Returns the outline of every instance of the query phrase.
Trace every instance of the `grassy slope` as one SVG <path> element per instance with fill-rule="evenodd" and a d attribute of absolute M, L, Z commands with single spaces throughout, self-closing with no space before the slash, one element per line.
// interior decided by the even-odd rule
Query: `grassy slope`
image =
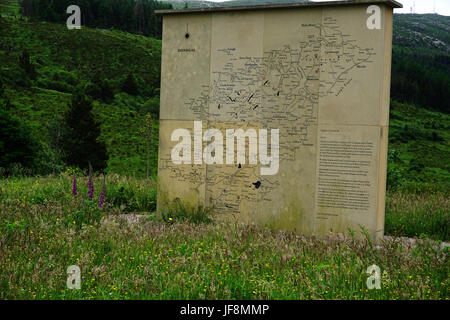
<path fill-rule="evenodd" d="M 407 104 L 402 104 L 395 101 L 391 103 L 389 137 L 389 154 L 388 183 L 393 188 L 404 188 L 410 191 L 433 191 L 440 190 L 448 193 L 450 189 L 450 164 L 447 160 L 450 153 L 450 115 L 428 110 Z"/>
<path fill-rule="evenodd" d="M 101 30 L 85 28 L 69 31 L 65 26 L 41 22 L 31 22 L 3 18 L 0 22 L 0 74 L 6 81 L 6 96 L 10 100 L 13 111 L 29 122 L 36 132 L 45 142 L 49 141 L 48 128 L 66 108 L 71 98 L 71 92 L 76 85 L 86 83 L 97 73 L 117 87 L 128 72 L 132 72 L 139 80 L 142 90 L 138 96 L 131 96 L 125 93 L 116 92 L 114 100 L 107 104 L 97 101 L 93 102 L 98 119 L 102 124 L 102 137 L 106 142 L 110 158 L 107 169 L 119 173 L 142 174 L 145 170 L 145 141 L 141 139 L 139 130 L 144 120 L 145 105 L 159 104 L 158 92 L 160 69 L 161 41 L 117 31 Z M 23 77 L 18 66 L 18 58 L 24 48 L 30 52 L 32 62 L 36 65 L 38 74 L 37 80 L 28 88 L 21 83 Z M 156 162 L 156 138 L 151 161 Z"/>

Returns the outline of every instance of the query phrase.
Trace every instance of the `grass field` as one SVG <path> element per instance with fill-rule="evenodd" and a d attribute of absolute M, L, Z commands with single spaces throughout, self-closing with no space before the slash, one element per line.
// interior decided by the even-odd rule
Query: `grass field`
<path fill-rule="evenodd" d="M 442 249 L 437 242 L 424 238 L 419 240 L 415 248 L 405 247 L 398 241 L 386 241 L 378 248 L 369 241 L 333 238 L 327 239 L 306 238 L 249 225 L 209 221 L 208 211 L 193 218 L 188 211 L 168 214 L 164 218 L 155 216 L 156 186 L 154 182 L 112 175 L 106 178 L 106 205 L 99 209 L 96 200 L 102 187 L 102 178 L 95 179 L 96 195 L 93 201 L 82 200 L 87 191 L 85 177 L 78 180 L 78 197 L 72 197 L 72 177 L 64 174 L 53 178 L 18 178 L 1 181 L 0 198 L 0 299 L 448 299 L 449 274 L 448 248 Z M 442 196 L 420 196 L 420 202 L 401 194 L 392 194 L 388 196 L 387 229 L 428 234 L 433 230 L 413 217 L 441 208 L 445 226 L 444 234 L 448 237 L 449 201 Z M 71 265 L 79 265 L 82 273 L 82 290 L 66 290 L 66 268 Z M 379 265 L 382 273 L 381 290 L 368 290 L 366 268 L 373 264 Z M 133 212 L 142 215 L 138 223 L 128 223 L 126 217 L 134 217 Z M 442 233 L 434 236 L 438 238 L 444 237 Z"/>

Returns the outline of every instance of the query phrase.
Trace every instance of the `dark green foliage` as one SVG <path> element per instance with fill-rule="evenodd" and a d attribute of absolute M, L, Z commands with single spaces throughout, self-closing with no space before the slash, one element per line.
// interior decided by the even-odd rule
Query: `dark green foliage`
<path fill-rule="evenodd" d="M 160 39 L 162 32 L 162 21 L 160 16 L 156 16 L 154 11 L 158 9 L 171 9 L 173 5 L 154 0 L 124 0 L 120 1 L 114 0 L 60 0 L 56 1 L 52 0 L 21 0 L 21 13 L 25 16 L 51 22 L 65 23 L 69 15 L 66 12 L 67 7 L 71 5 L 78 5 L 81 10 L 82 26 L 106 28 L 113 28 L 129 32 L 142 34 Z"/>
<path fill-rule="evenodd" d="M 109 191 L 108 196 L 108 198 L 113 206 L 118 208 L 122 207 L 123 210 L 130 211 L 136 210 L 137 205 L 134 196 L 134 192 L 130 189 L 126 189 L 126 188 L 122 186 L 117 190 L 113 190 Z"/>
<path fill-rule="evenodd" d="M 107 102 L 111 100 L 113 98 L 114 94 L 112 86 L 110 82 L 111 81 L 105 80 L 107 79 L 104 79 L 100 80 L 98 85 L 100 89 L 100 95 L 99 99 L 104 101 Z"/>
<path fill-rule="evenodd" d="M 58 69 L 54 69 L 49 67 L 45 67 L 40 70 L 41 77 L 36 81 L 36 85 L 40 87 L 67 93 L 71 93 L 78 84 L 79 82 L 77 75 L 73 72 Z"/>
<path fill-rule="evenodd" d="M 2 79 L 0 77 L 0 97 L 1 99 L 4 95 L 5 91 L 5 87 L 4 87 Z"/>
<path fill-rule="evenodd" d="M 59 150 L 53 148 L 46 143 L 40 142 L 40 146 L 39 150 L 35 159 L 35 174 L 45 175 L 50 174 L 57 174 L 64 171 L 65 167 Z"/>
<path fill-rule="evenodd" d="M 138 91 L 137 83 L 136 82 L 135 78 L 132 73 L 129 73 L 125 79 L 124 79 L 121 87 L 121 91 L 125 92 L 132 95 L 137 95 Z"/>
<path fill-rule="evenodd" d="M 39 151 L 39 144 L 34 138 L 30 129 L 16 117 L 11 114 L 6 110 L 0 106 L 0 167 L 3 168 L 3 173 L 10 174 L 14 167 L 18 165 L 27 169 L 34 169 L 35 163 L 35 158 Z"/>
<path fill-rule="evenodd" d="M 159 119 L 160 113 L 160 97 L 158 96 L 151 98 L 145 102 L 142 108 L 143 108 L 143 112 L 150 113 L 154 119 Z"/>
<path fill-rule="evenodd" d="M 113 86 L 109 80 L 103 79 L 97 74 L 92 80 L 87 83 L 84 89 L 85 93 L 94 99 L 99 100 L 106 102 L 110 102 L 114 97 L 114 93 Z"/>
<path fill-rule="evenodd" d="M 19 58 L 19 65 L 26 74 L 30 79 L 35 80 L 36 78 L 36 72 L 34 64 L 31 63 L 30 59 L 30 55 L 28 51 L 27 50 L 23 50 L 23 51 Z"/>
<path fill-rule="evenodd" d="M 40 87 L 43 88 L 49 89 L 61 92 L 69 93 L 73 91 L 73 86 L 72 86 L 60 81 L 49 80 L 45 79 L 39 79 L 36 84 Z"/>
<path fill-rule="evenodd" d="M 123 186 L 117 187 L 113 186 L 107 189 L 106 194 L 107 203 L 114 207 L 119 208 L 124 212 L 143 211 L 152 212 L 156 211 L 156 200 L 157 196 L 156 192 L 156 188 L 150 190 L 144 193 L 140 192 L 140 193 L 135 192 L 133 188 L 129 186 L 125 186 L 121 185 Z"/>
<path fill-rule="evenodd" d="M 391 92 L 391 96 L 397 100 L 419 105 L 448 113 L 450 112 L 450 96 L 446 93 L 450 92 L 450 77 L 448 72 L 442 71 L 442 68 L 431 65 L 433 60 L 426 56 L 415 53 L 408 53 L 408 51 L 400 48 L 394 48 L 393 53 Z M 450 70 L 450 60 L 447 60 L 448 66 L 448 70 Z"/>
<path fill-rule="evenodd" d="M 84 169 L 88 168 L 89 161 L 95 170 L 102 170 L 106 168 L 106 163 L 107 157 L 105 144 L 98 140 L 100 133 L 100 126 L 94 119 L 92 112 L 92 104 L 83 93 L 74 93 L 71 104 L 65 115 L 63 121 L 64 126 L 61 141 L 61 145 L 63 152 L 63 159 L 69 165 L 78 167 Z"/>

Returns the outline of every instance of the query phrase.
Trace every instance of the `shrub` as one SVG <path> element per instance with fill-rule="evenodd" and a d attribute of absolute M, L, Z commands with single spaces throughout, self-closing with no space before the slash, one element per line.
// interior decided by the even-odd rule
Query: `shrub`
<path fill-rule="evenodd" d="M 98 77 L 93 77 L 95 78 L 91 81 L 87 82 L 84 88 L 85 93 L 94 99 L 99 100 L 101 100 L 107 102 L 114 98 L 114 93 L 113 86 L 112 82 L 105 79 L 102 79 Z"/>
<path fill-rule="evenodd" d="M 57 174 L 65 170 L 65 166 L 60 156 L 56 150 L 51 148 L 48 144 L 39 142 L 40 147 L 39 148 L 35 158 L 35 173 L 42 175 L 53 174 Z"/>
<path fill-rule="evenodd" d="M 129 73 L 127 77 L 123 80 L 121 88 L 122 91 L 127 93 L 131 95 L 137 95 L 138 91 L 138 87 L 135 78 L 132 73 Z"/>
<path fill-rule="evenodd" d="M 73 225 L 76 230 L 80 230 L 84 224 L 89 226 L 93 225 L 97 226 L 100 222 L 102 216 L 102 212 L 95 201 L 85 200 L 76 208 L 72 208 L 67 212 L 63 221 L 66 226 Z"/>
<path fill-rule="evenodd" d="M 36 72 L 34 64 L 31 63 L 30 59 L 30 55 L 27 50 L 23 50 L 23 51 L 19 58 L 19 66 L 23 69 L 26 74 L 31 80 L 35 80 L 36 78 Z"/>
<path fill-rule="evenodd" d="M 154 116 L 153 118 L 155 119 L 159 119 L 160 111 L 160 98 L 158 95 L 147 100 L 144 104 L 142 108 L 143 111 L 148 112 Z"/>
<path fill-rule="evenodd" d="M 4 86 L 2 79 L 0 77 L 0 98 L 4 96 L 5 89 Z"/>
<path fill-rule="evenodd" d="M 51 71 L 51 79 L 55 81 L 60 81 L 72 86 L 76 86 L 78 84 L 78 80 L 77 76 L 73 73 L 68 71 L 62 70 Z"/>
<path fill-rule="evenodd" d="M 31 170 L 35 169 L 35 159 L 39 151 L 40 144 L 34 139 L 30 128 L 24 124 L 21 120 L 11 114 L 3 108 L 0 108 L 0 167 L 4 168 L 4 174 L 24 172 L 20 169 Z"/>
<path fill-rule="evenodd" d="M 39 79 L 38 81 L 37 79 L 37 84 L 39 87 L 58 91 L 63 92 L 69 93 L 73 91 L 73 86 L 62 81 L 45 79 Z"/>
<path fill-rule="evenodd" d="M 157 195 L 156 188 L 147 189 L 141 190 L 136 189 L 131 186 L 127 186 L 121 185 L 119 186 L 111 185 L 107 190 L 105 195 L 108 202 L 114 207 L 119 208 L 124 212 L 143 211 L 152 212 L 156 210 L 156 201 Z"/>

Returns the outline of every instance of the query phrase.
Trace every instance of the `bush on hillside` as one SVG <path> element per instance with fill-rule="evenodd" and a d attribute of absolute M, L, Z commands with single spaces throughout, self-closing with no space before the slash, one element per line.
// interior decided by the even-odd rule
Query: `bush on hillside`
<path fill-rule="evenodd" d="M 2 169 L 2 174 L 11 175 L 16 167 L 24 168 L 31 172 L 31 171 L 35 169 L 35 159 L 39 151 L 40 146 L 33 136 L 31 130 L 18 118 L 10 113 L 4 108 L 0 106 L 0 166 Z"/>
<path fill-rule="evenodd" d="M 101 79 L 98 75 L 84 85 L 84 90 L 86 94 L 96 100 L 104 101 L 105 102 L 109 102 L 113 99 L 114 95 L 114 86 L 112 82 L 106 79 Z"/>
<path fill-rule="evenodd" d="M 138 93 L 138 86 L 136 82 L 136 80 L 133 74 L 131 73 L 130 72 L 124 80 L 123 80 L 121 88 L 121 91 L 125 92 L 131 95 L 137 95 Z"/>
<path fill-rule="evenodd" d="M 29 53 L 27 50 L 23 50 L 23 51 L 19 58 L 19 65 L 26 74 L 31 80 L 35 80 L 37 75 L 36 72 L 34 64 L 31 62 Z"/>

